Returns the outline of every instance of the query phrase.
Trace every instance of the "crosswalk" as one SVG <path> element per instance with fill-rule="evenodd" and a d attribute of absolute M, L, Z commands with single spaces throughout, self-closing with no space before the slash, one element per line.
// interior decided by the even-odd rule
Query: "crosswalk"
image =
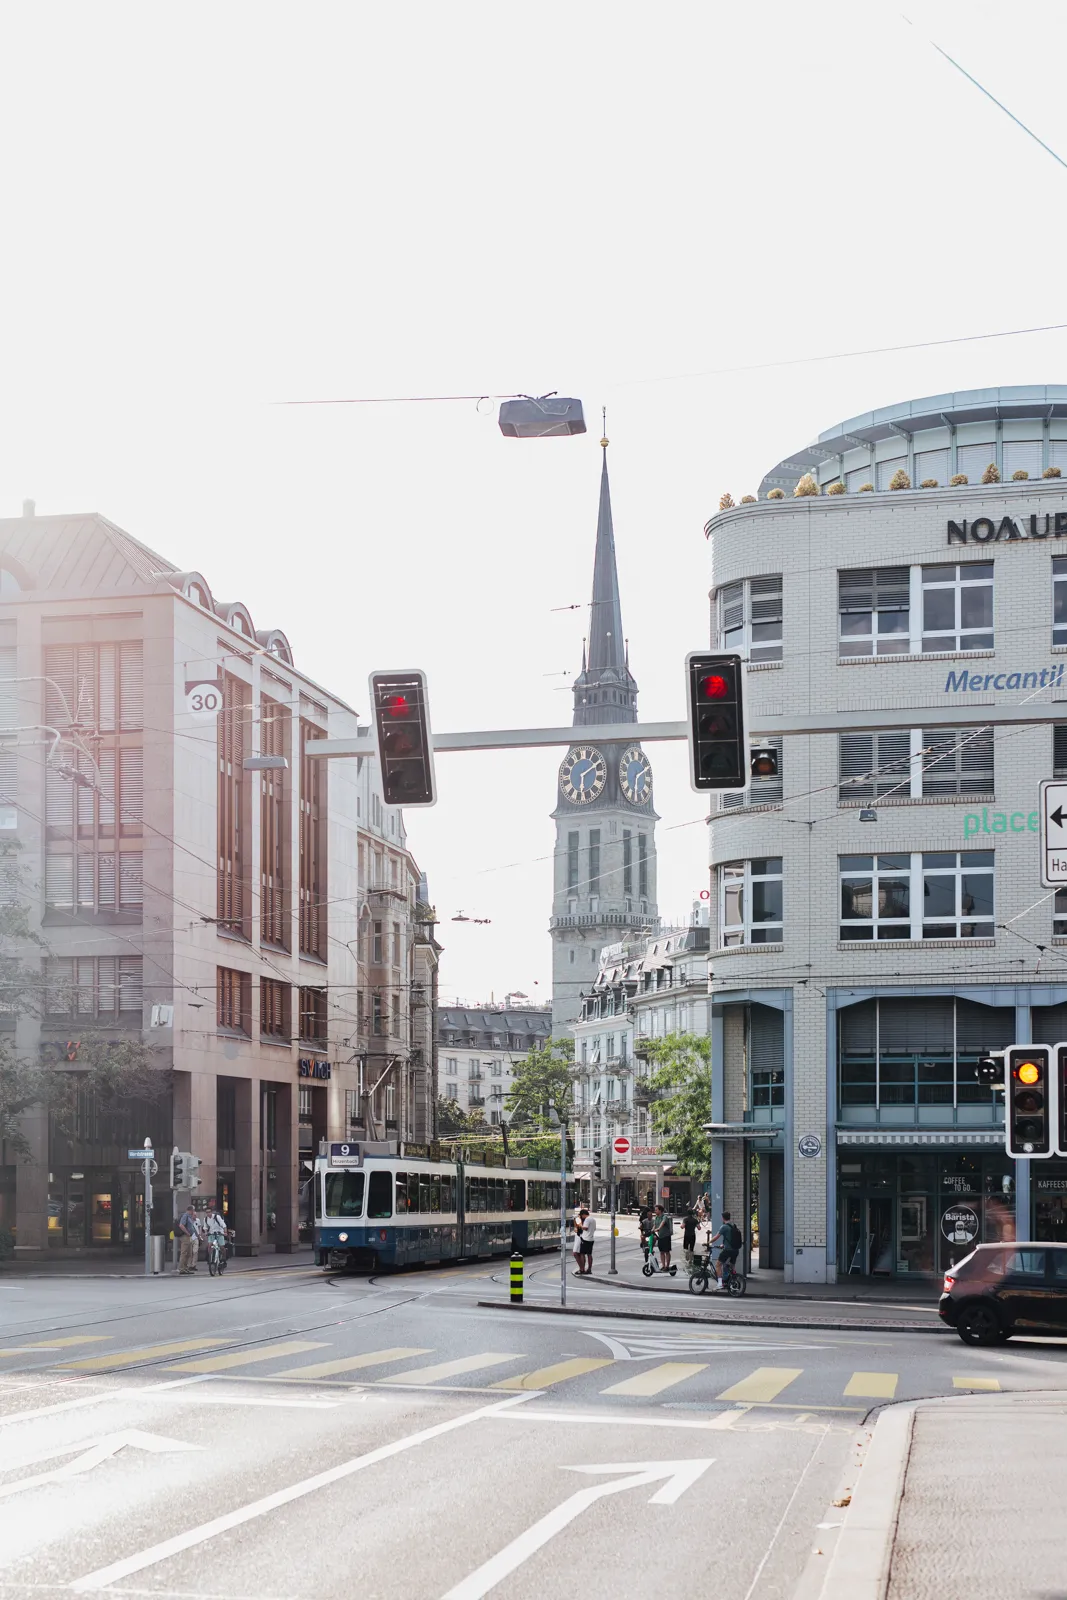
<path fill-rule="evenodd" d="M 519 1353 L 485 1350 L 422 1364 L 436 1352 L 430 1347 L 395 1346 L 330 1356 L 328 1339 L 282 1338 L 248 1342 L 235 1336 L 204 1336 L 80 1354 L 84 1347 L 116 1343 L 106 1334 L 64 1334 L 0 1346 L 0 1382 L 6 1373 L 49 1369 L 72 1376 L 105 1376 L 135 1369 L 152 1369 L 194 1382 L 220 1378 L 276 1384 L 372 1385 L 400 1389 L 468 1388 L 512 1393 L 553 1391 L 567 1384 L 582 1383 L 604 1397 L 650 1401 L 666 1395 L 663 1405 L 716 1402 L 739 1407 L 790 1407 L 862 1413 L 874 1402 L 902 1398 L 900 1373 L 862 1370 L 845 1373 L 835 1366 L 745 1365 L 760 1353 L 830 1352 L 817 1345 L 754 1343 L 723 1336 L 596 1336 L 603 1352 L 593 1356 L 567 1355 L 547 1365 L 533 1365 Z M 987 1392 L 1000 1390 L 1000 1380 L 982 1373 L 949 1373 L 940 1381 L 946 1392 Z"/>

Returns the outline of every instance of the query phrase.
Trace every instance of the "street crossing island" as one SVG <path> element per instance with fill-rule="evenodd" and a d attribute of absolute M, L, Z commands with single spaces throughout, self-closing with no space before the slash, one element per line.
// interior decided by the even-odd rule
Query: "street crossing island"
<path fill-rule="evenodd" d="M 944 693 L 981 692 L 991 689 L 1004 691 L 1060 687 L 1063 682 L 1066 662 L 1039 669 L 1006 673 L 975 673 L 965 669 L 947 672 Z"/>

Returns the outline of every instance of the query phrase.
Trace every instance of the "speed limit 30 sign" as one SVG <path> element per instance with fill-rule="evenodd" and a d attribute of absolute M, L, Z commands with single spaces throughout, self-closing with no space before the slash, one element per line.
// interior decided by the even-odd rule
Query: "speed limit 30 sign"
<path fill-rule="evenodd" d="M 631 1139 L 626 1136 L 618 1136 L 613 1141 L 612 1148 L 614 1161 L 618 1164 L 628 1160 L 631 1153 Z"/>
<path fill-rule="evenodd" d="M 223 706 L 223 696 L 222 687 L 218 680 L 185 681 L 185 709 L 188 714 L 200 719 L 216 719 Z"/>

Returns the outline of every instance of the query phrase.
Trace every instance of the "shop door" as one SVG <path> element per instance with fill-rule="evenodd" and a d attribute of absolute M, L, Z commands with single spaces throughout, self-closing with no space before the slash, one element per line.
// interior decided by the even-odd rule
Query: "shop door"
<path fill-rule="evenodd" d="M 843 1215 L 843 1258 L 848 1275 L 866 1275 L 889 1276 L 894 1272 L 893 1201 L 886 1195 L 870 1196 L 850 1193 L 845 1200 Z"/>

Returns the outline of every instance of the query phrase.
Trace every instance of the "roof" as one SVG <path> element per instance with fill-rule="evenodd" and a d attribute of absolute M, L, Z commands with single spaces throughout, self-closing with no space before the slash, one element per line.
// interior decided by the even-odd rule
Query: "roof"
<path fill-rule="evenodd" d="M 7 559 L 15 566 L 23 588 L 34 590 L 91 590 L 153 586 L 156 579 L 175 572 L 177 567 L 96 512 L 42 517 L 35 516 L 0 519 L 0 560 Z"/>
<path fill-rule="evenodd" d="M 605 438 L 602 442 L 603 452 L 587 657 L 583 657 L 583 669 L 573 685 L 575 699 L 574 726 L 637 721 L 636 684 L 629 670 L 622 621 Z M 622 691 L 622 699 L 593 692 L 599 689 Z"/>
<path fill-rule="evenodd" d="M 551 1007 L 537 1007 L 501 1010 L 493 1009 L 472 1009 L 464 1007 L 439 1007 L 439 1028 L 452 1030 L 465 1029 L 494 1033 L 551 1033 Z"/>

